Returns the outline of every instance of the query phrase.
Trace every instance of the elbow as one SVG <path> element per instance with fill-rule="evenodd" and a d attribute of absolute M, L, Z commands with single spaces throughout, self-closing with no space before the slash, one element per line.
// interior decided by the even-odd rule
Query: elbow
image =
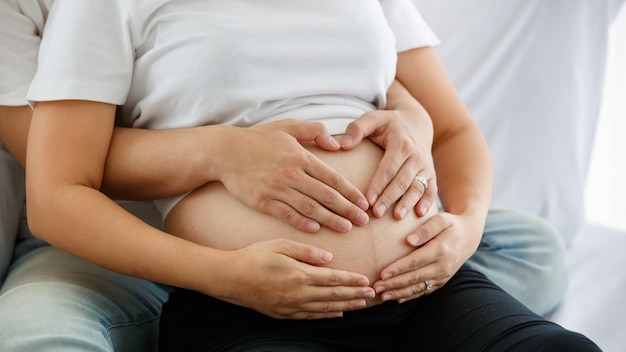
<path fill-rule="evenodd" d="M 31 182 L 29 185 L 27 177 L 26 205 L 27 223 L 30 231 L 34 236 L 47 242 L 50 242 L 50 235 L 58 218 L 57 212 L 60 208 L 59 204 L 55 204 L 51 189 L 48 187 L 33 185 Z"/>

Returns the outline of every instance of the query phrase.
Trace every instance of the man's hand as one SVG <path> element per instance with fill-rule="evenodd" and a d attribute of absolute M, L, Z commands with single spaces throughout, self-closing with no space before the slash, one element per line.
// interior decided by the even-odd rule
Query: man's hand
<path fill-rule="evenodd" d="M 247 128 L 234 128 L 233 142 L 228 145 L 220 165 L 219 178 L 231 194 L 252 208 L 276 217 L 303 231 L 310 232 L 317 232 L 321 225 L 340 232 L 347 232 L 352 228 L 352 224 L 363 225 L 370 221 L 367 214 L 368 204 L 363 194 L 344 177 L 304 148 L 301 143 L 306 142 L 313 142 L 323 149 L 331 151 L 340 149 L 339 145 L 322 124 L 292 120 L 285 120 Z"/>

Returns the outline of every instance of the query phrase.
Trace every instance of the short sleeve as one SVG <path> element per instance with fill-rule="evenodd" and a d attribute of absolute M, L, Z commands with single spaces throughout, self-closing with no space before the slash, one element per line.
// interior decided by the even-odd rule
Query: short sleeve
<path fill-rule="evenodd" d="M 40 48 L 38 70 L 28 92 L 28 100 L 32 103 L 39 101 L 64 100 L 70 99 L 95 101 L 119 105 L 124 103 L 131 83 L 134 57 L 134 51 L 132 47 L 131 32 L 132 25 L 123 0 L 56 0 L 50 10 Z"/>
<path fill-rule="evenodd" d="M 40 41 L 40 29 L 34 21 L 26 15 L 22 11 L 15 1 L 0 1 L 0 78 L 0 105 L 11 106 L 27 105 L 26 95 L 37 68 L 37 58 Z"/>
<path fill-rule="evenodd" d="M 396 38 L 396 51 L 400 52 L 420 47 L 440 45 L 440 41 L 428 24 L 425 21 L 411 0 L 379 0 L 388 23 Z"/>

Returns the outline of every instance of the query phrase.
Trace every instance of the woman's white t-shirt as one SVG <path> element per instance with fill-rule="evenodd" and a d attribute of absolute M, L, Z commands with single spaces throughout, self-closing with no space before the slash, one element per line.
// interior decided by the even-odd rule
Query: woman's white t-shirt
<path fill-rule="evenodd" d="M 417 47 L 435 45 L 439 42 L 415 8 L 411 0 L 175 0 L 56 0 L 50 12 L 40 51 L 39 69 L 27 96 L 31 102 L 70 99 L 97 101 L 120 105 L 119 116 L 125 125 L 153 129 L 164 129 L 216 124 L 247 126 L 288 118 L 322 122 L 332 134 L 343 133 L 348 123 L 370 110 L 385 108 L 387 90 L 395 76 L 397 52 Z M 169 202 L 164 214 L 176 203 Z"/>

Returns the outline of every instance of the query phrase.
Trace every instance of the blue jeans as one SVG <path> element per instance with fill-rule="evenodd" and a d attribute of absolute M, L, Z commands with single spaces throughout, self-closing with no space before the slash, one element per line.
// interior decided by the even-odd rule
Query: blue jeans
<path fill-rule="evenodd" d="M 169 293 L 169 288 L 145 281 L 117 274 L 93 265 L 32 238 L 17 245 L 9 274 L 0 292 L 0 351 L 65 351 L 156 351 L 160 310 Z M 483 273 L 523 303 L 539 314 L 546 314 L 563 297 L 567 280 L 563 244 L 559 235 L 544 220 L 521 213 L 506 210 L 493 210 L 490 214 L 481 246 L 467 265 Z"/>
<path fill-rule="evenodd" d="M 481 242 L 476 252 L 467 262 L 467 266 L 480 272 L 511 295 L 540 316 L 546 316 L 555 309 L 566 293 L 569 277 L 566 261 L 566 249 L 562 235 L 549 223 L 543 219 L 527 213 L 506 209 L 492 209 L 489 213 Z"/>
<path fill-rule="evenodd" d="M 126 276 L 103 269 L 35 239 L 29 239 L 16 245 L 15 258 L 0 293 L 0 351 L 62 351 L 66 352 L 77 351 L 140 351 L 157 352 L 158 328 L 161 308 L 168 296 L 170 288 Z"/>

